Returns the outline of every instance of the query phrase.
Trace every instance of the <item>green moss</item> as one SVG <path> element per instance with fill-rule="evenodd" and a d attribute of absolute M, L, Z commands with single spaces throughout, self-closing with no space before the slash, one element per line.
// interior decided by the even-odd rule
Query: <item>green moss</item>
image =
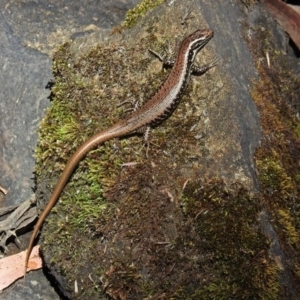
<path fill-rule="evenodd" d="M 280 160 L 275 161 L 275 158 L 269 158 L 269 157 L 262 160 L 256 160 L 256 165 L 259 172 L 259 178 L 261 183 L 266 189 L 279 190 L 283 193 L 290 193 L 294 188 L 292 180 L 287 174 L 285 170 L 281 165 Z"/>
<path fill-rule="evenodd" d="M 278 219 L 277 217 L 278 222 L 282 227 L 282 229 L 286 235 L 289 240 L 289 244 L 294 245 L 299 245 L 299 234 L 293 224 L 293 220 L 291 214 L 287 211 L 280 209 L 277 211 L 278 215 Z"/>
<path fill-rule="evenodd" d="M 193 294 L 188 286 L 182 290 L 179 299 L 276 299 L 279 292 L 279 269 L 275 262 L 270 259 L 267 251 L 268 245 L 262 233 L 257 231 L 258 226 L 257 216 L 260 209 L 259 199 L 249 195 L 243 187 L 239 186 L 227 188 L 221 180 L 213 180 L 204 184 L 190 185 L 185 192 L 185 197 L 183 203 L 185 214 L 190 218 L 187 222 L 196 231 L 185 236 L 192 237 L 194 233 L 197 238 L 188 244 L 192 245 L 196 248 L 201 249 L 198 263 L 199 267 L 200 278 L 206 279 L 198 286 Z"/>
<path fill-rule="evenodd" d="M 294 131 L 297 138 L 300 138 L 300 124 L 298 123 L 296 123 L 295 126 Z"/>
<path fill-rule="evenodd" d="M 122 27 L 126 28 L 130 28 L 134 26 L 140 18 L 144 16 L 148 11 L 161 4 L 165 1 L 163 0 L 144 0 L 134 8 L 130 10 L 126 13 L 125 21 L 123 22 Z"/>

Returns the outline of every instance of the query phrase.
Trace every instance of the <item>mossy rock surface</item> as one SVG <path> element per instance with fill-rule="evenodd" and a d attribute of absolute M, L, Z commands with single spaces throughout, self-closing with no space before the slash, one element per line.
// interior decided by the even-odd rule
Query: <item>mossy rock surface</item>
<path fill-rule="evenodd" d="M 251 91 L 239 95 L 239 87 L 232 88 L 237 81 L 230 82 L 230 76 L 221 76 L 217 67 L 200 78 L 193 78 L 177 110 L 167 121 L 151 132 L 148 154 L 139 135 L 109 141 L 89 153 L 76 170 L 47 221 L 42 234 L 42 248 L 46 262 L 59 284 L 63 293 L 70 298 L 85 299 L 211 299 L 282 299 L 297 290 L 299 279 L 299 219 L 298 190 L 299 174 L 293 166 L 297 160 L 299 148 L 298 126 L 292 110 L 284 114 L 275 115 L 284 101 L 270 101 L 264 88 L 267 81 L 270 86 L 269 92 L 274 96 L 273 87 L 277 73 L 270 79 L 263 68 L 258 68 L 260 79 L 249 67 L 245 72 L 254 80 Z M 55 84 L 52 89 L 52 106 L 42 124 L 37 155 L 38 193 L 43 202 L 47 200 L 68 158 L 80 144 L 95 133 L 108 127 L 127 115 L 131 100 L 148 100 L 168 75 L 168 71 L 161 68 L 161 63 L 148 53 L 148 48 L 165 53 L 171 44 L 173 49 L 188 32 L 208 26 L 196 9 L 192 16 L 198 21 L 186 29 L 179 21 L 184 11 L 184 5 L 175 8 L 165 5 L 149 13 L 130 32 L 116 27 L 115 35 L 96 45 L 94 40 L 79 40 L 61 46 L 54 56 L 54 68 Z M 252 156 L 262 134 L 253 98 L 260 110 L 263 135 L 267 137 L 278 127 L 281 139 L 264 139 L 255 156 L 256 170 Z M 214 40 L 198 56 L 198 65 L 211 61 L 214 56 Z M 298 81 L 291 75 L 289 83 L 291 94 Z M 254 60 L 260 58 L 259 46 L 255 45 Z M 284 280 L 291 283 L 293 292 L 285 290 Z M 274 251 L 273 242 L 284 252 L 283 256 Z M 80 289 L 76 295 L 73 291 L 74 281 Z M 244 100 L 242 109 L 240 99 Z"/>

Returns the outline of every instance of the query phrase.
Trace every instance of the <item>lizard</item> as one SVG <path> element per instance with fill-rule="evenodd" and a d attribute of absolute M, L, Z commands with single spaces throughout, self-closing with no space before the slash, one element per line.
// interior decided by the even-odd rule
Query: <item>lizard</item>
<path fill-rule="evenodd" d="M 169 61 L 165 64 L 172 68 L 167 78 L 162 84 L 155 94 L 142 106 L 107 129 L 95 134 L 82 144 L 77 149 L 69 159 L 62 172 L 48 202 L 40 216 L 31 235 L 26 254 L 25 263 L 24 278 L 27 271 L 27 266 L 36 236 L 48 215 L 56 203 L 65 186 L 79 163 L 87 154 L 91 150 L 109 140 L 126 136 L 134 133 L 141 132 L 141 130 L 156 126 L 169 117 L 177 107 L 188 84 L 191 73 L 199 75 L 203 74 L 215 65 L 218 59 L 214 59 L 212 62 L 201 67 L 197 67 L 193 65 L 196 55 L 208 42 L 213 37 L 214 33 L 211 29 L 199 29 L 186 37 L 180 44 L 175 62 Z M 154 55 L 158 56 L 160 60 L 164 60 L 159 55 L 152 51 Z"/>

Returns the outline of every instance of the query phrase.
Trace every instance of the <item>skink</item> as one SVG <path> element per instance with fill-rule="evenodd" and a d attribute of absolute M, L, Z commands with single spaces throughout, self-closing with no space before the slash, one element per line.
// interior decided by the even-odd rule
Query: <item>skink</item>
<path fill-rule="evenodd" d="M 138 109 L 132 113 L 125 119 L 121 120 L 111 127 L 94 135 L 81 145 L 70 158 L 65 167 L 47 204 L 44 210 L 41 214 L 31 236 L 28 247 L 25 260 L 25 276 L 27 269 L 28 261 L 32 250 L 35 238 L 44 221 L 57 201 L 64 188 L 73 172 L 79 163 L 87 154 L 90 150 L 103 143 L 111 139 L 128 135 L 147 128 L 152 127 L 157 125 L 170 116 L 177 106 L 180 101 L 182 95 L 187 86 L 191 73 L 194 72 L 200 75 L 204 73 L 216 64 L 216 60 L 199 68 L 192 66 L 198 52 L 213 36 L 213 31 L 209 29 L 203 30 L 197 30 L 193 33 L 185 38 L 181 43 L 173 66 L 167 78 L 151 99 Z"/>

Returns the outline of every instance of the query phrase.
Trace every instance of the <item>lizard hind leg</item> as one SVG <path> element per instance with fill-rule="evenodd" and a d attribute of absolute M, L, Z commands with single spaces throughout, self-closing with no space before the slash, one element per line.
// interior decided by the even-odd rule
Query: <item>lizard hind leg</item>
<path fill-rule="evenodd" d="M 143 134 L 143 144 L 141 148 L 142 149 L 145 145 L 146 147 L 146 158 L 148 158 L 149 146 L 150 146 L 149 139 L 150 132 L 151 128 L 150 126 L 146 126 L 148 127 L 143 127 L 137 130 L 137 133 Z"/>
<path fill-rule="evenodd" d="M 119 107 L 120 107 L 126 104 L 130 104 L 131 107 L 125 109 L 124 112 L 124 113 L 133 112 L 137 110 L 137 109 L 141 107 L 141 100 L 138 100 L 132 97 L 130 98 L 128 98 L 128 99 L 121 102 L 116 106 Z"/>

